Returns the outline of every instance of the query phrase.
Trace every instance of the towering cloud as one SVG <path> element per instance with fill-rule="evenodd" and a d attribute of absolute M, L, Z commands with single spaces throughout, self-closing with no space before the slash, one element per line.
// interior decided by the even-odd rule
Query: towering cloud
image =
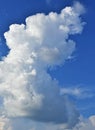
<path fill-rule="evenodd" d="M 4 60 L 0 62 L 0 94 L 2 99 L 1 114 L 11 118 L 23 117 L 24 118 L 30 118 L 31 120 L 48 123 L 62 124 L 66 127 L 71 128 L 78 122 L 79 118 L 79 114 L 76 109 L 74 105 L 66 96 L 60 95 L 60 89 L 57 81 L 52 79 L 50 75 L 49 75 L 47 71 L 48 67 L 52 67 L 58 65 L 63 65 L 65 61 L 70 57 L 75 49 L 75 42 L 68 37 L 71 35 L 81 33 L 83 28 L 83 24 L 81 21 L 80 16 L 83 10 L 83 6 L 78 3 L 72 7 L 67 7 L 62 10 L 60 14 L 54 13 L 52 12 L 47 15 L 43 14 L 37 14 L 33 16 L 26 18 L 26 24 L 20 24 L 22 25 L 15 24 L 11 25 L 9 31 L 4 34 L 6 41 L 6 43 L 10 50 L 8 55 L 2 59 Z"/>

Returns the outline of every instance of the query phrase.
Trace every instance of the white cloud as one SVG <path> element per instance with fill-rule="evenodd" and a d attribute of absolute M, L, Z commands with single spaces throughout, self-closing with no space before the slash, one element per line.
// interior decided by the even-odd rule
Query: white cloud
<path fill-rule="evenodd" d="M 65 60 L 69 58 L 75 49 L 75 42 L 69 39 L 69 35 L 73 35 L 78 33 L 82 33 L 83 25 L 80 18 L 82 5 L 78 5 L 80 10 L 76 11 L 76 7 L 67 7 L 62 10 L 60 14 L 54 13 L 52 12 L 47 15 L 43 14 L 38 14 L 31 16 L 26 19 L 26 25 L 22 24 L 21 25 L 15 24 L 11 25 L 9 31 L 4 34 L 6 41 L 6 43 L 10 49 L 9 53 L 6 58 L 5 56 L 3 61 L 0 61 L 0 94 L 3 99 L 2 104 L 3 109 L 1 109 L 3 115 L 5 115 L 13 119 L 14 118 L 22 117 L 23 118 L 30 118 L 31 120 L 48 123 L 52 123 L 57 124 L 53 127 L 61 125 L 61 129 L 66 127 L 71 128 L 78 122 L 79 118 L 79 114 L 72 102 L 65 96 L 60 95 L 60 91 L 58 83 L 56 80 L 52 80 L 51 76 L 47 73 L 47 69 L 49 66 L 64 65 Z"/>
<path fill-rule="evenodd" d="M 95 115 L 94 115 L 89 118 L 89 119 L 93 125 L 94 127 L 95 125 Z"/>
<path fill-rule="evenodd" d="M 95 95 L 93 91 L 89 89 L 84 89 L 83 87 L 79 87 L 76 86 L 76 87 L 67 88 L 63 87 L 60 91 L 61 96 L 62 95 L 66 95 L 64 94 L 76 97 L 77 99 L 81 99 L 90 98 L 94 97 Z"/>
<path fill-rule="evenodd" d="M 62 88 L 60 92 L 60 93 L 64 95 L 65 94 L 72 95 L 73 96 L 80 97 L 81 93 L 82 93 L 81 90 L 82 89 L 76 88 Z"/>
<path fill-rule="evenodd" d="M 87 119 L 81 119 L 81 122 L 72 130 L 95 130 L 95 116 L 94 115 L 92 116 Z M 93 124 L 93 122 L 94 122 L 94 123 Z"/>
<path fill-rule="evenodd" d="M 11 122 L 9 121 L 10 120 L 4 117 L 0 117 L 0 130 L 12 130 L 11 126 Z"/>

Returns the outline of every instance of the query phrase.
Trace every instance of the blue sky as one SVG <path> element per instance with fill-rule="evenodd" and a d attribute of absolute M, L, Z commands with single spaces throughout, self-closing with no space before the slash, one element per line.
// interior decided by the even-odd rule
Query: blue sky
<path fill-rule="evenodd" d="M 78 34 L 70 37 L 76 42 L 76 48 L 73 54 L 73 58 L 64 62 L 66 63 L 62 66 L 57 66 L 53 69 L 49 69 L 48 71 L 54 80 L 55 77 L 59 82 L 59 85 L 63 87 L 68 88 L 69 90 L 77 88 L 81 93 L 78 97 L 74 93 L 72 94 L 65 92 L 70 95 L 69 96 L 75 103 L 80 112 L 80 114 L 84 116 L 84 117 L 88 117 L 92 115 L 95 115 L 95 69 L 95 57 L 94 59 L 95 51 L 95 35 L 94 37 L 95 31 L 94 27 L 95 21 L 95 1 L 93 0 L 77 0 L 84 6 L 86 11 L 82 16 L 82 20 L 86 23 L 83 30 L 82 34 Z M 71 6 L 73 4 L 73 0 L 8 0 L 7 4 L 5 0 L 1 0 L 0 3 L 0 59 L 2 59 L 2 56 L 6 56 L 8 54 L 9 50 L 6 44 L 4 37 L 4 32 L 8 31 L 9 30 L 9 26 L 14 23 L 20 24 L 25 22 L 26 17 L 33 15 L 37 13 L 43 13 L 48 14 L 48 13 L 53 11 L 54 12 L 60 13 L 60 10 L 67 6 Z"/>

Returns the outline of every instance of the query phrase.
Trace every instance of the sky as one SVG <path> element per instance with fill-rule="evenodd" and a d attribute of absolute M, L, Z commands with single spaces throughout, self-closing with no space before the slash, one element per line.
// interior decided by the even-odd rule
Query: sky
<path fill-rule="evenodd" d="M 6 0 L 1 0 L 0 3 L 0 105 L 0 130 L 43 130 L 95 130 L 95 78 L 95 62 L 94 58 L 95 52 L 95 35 L 94 37 L 95 31 L 94 27 L 95 19 L 95 2 L 92 0 L 49 0 L 9 0 L 7 3 Z"/>

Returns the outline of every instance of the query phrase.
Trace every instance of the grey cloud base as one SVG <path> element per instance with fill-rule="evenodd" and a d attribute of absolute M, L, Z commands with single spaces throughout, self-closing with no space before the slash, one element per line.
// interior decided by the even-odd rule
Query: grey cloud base
<path fill-rule="evenodd" d="M 38 14 L 31 16 L 26 19 L 26 25 L 22 24 L 21 25 L 15 24 L 11 25 L 9 31 L 4 34 L 6 41 L 6 43 L 10 49 L 9 54 L 0 61 L 0 94 L 3 99 L 1 110 L 1 114 L 6 116 L 10 118 L 18 118 L 16 117 L 30 118 L 35 121 L 44 122 L 50 123 L 51 122 L 55 124 L 64 124 L 65 127 L 71 128 L 78 122 L 79 118 L 79 114 L 74 105 L 66 96 L 60 94 L 60 88 L 57 81 L 52 79 L 50 75 L 46 72 L 48 67 L 52 67 L 58 65 L 63 65 L 65 61 L 70 57 L 75 49 L 75 42 L 69 39 L 69 35 L 77 34 L 82 32 L 83 27 L 83 23 L 81 21 L 80 16 L 82 12 L 83 8 L 78 2 L 74 7 L 67 7 L 62 10 L 60 14 L 54 13 L 52 12 L 47 15 L 43 14 Z"/>

